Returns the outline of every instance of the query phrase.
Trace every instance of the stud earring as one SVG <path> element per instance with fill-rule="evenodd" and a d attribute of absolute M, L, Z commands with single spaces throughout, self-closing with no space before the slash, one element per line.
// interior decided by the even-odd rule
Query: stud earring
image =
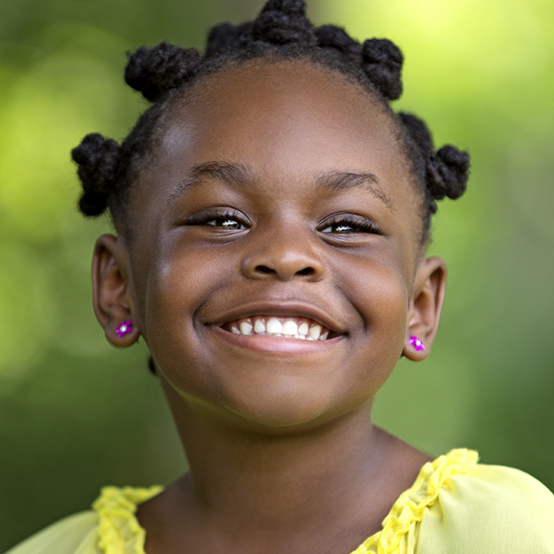
<path fill-rule="evenodd" d="M 115 331 L 115 333 L 120 337 L 118 338 L 122 338 L 127 334 L 132 332 L 132 321 L 128 320 L 128 321 L 121 322 Z"/>
<path fill-rule="evenodd" d="M 425 351 L 425 347 L 424 345 L 417 336 L 412 335 L 410 338 L 409 343 L 410 345 L 414 346 L 415 350 L 418 351 Z"/>

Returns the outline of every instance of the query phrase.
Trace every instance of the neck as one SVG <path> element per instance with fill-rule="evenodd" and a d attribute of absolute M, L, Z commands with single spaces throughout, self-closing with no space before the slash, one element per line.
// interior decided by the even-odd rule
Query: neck
<path fill-rule="evenodd" d="M 231 552 L 225 540 L 241 546 L 237 552 L 261 551 L 290 552 L 311 550 L 321 541 L 343 547 L 348 543 L 354 548 L 368 536 L 379 529 L 381 522 L 399 493 L 412 484 L 417 471 L 398 478 L 399 465 L 390 462 L 403 457 L 398 455 L 400 441 L 371 424 L 371 401 L 349 413 L 308 431 L 274 434 L 248 431 L 225 423 L 205 409 L 197 409 L 171 391 L 166 391 L 189 462 L 190 472 L 167 489 L 165 495 L 165 510 L 160 510 L 158 520 L 159 536 L 174 536 L 173 544 L 194 544 L 194 533 L 201 537 L 204 548 L 210 540 L 212 547 Z M 149 553 L 158 550 L 152 545 L 155 535 L 148 527 Z M 141 521 L 147 521 L 148 510 L 142 510 Z M 181 540 L 176 537 L 174 529 L 181 529 Z M 194 546 L 192 552 L 205 552 L 202 548 Z M 158 549 L 167 552 L 171 548 Z M 248 550 L 243 545 L 252 545 Z"/>
<path fill-rule="evenodd" d="M 266 518 L 271 522 L 281 521 L 288 526 L 309 508 L 317 506 L 319 511 L 332 508 L 342 496 L 350 498 L 350 493 L 355 491 L 357 478 L 366 480 L 376 464 L 369 461 L 378 457 L 376 443 L 378 434 L 372 424 L 369 405 L 314 430 L 279 435 L 245 432 L 215 423 L 209 418 L 204 419 L 200 413 L 188 419 L 180 430 L 190 467 L 190 486 L 196 500 L 213 514 L 230 509 L 236 511 L 236 499 L 241 498 L 241 509 L 248 521 Z"/>

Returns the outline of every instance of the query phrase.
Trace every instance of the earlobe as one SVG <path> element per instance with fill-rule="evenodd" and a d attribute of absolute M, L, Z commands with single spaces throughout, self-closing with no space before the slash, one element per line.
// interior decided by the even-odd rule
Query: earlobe
<path fill-rule="evenodd" d="M 130 270 L 127 253 L 123 241 L 110 234 L 106 234 L 99 237 L 96 242 L 93 256 L 92 271 L 93 295 L 93 306 L 96 317 L 103 328 L 107 339 L 111 344 L 117 347 L 126 347 L 135 343 L 140 335 L 134 311 L 130 288 L 129 278 Z"/>
<path fill-rule="evenodd" d="M 422 261 L 416 273 L 413 298 L 410 307 L 408 319 L 407 330 L 403 351 L 404 356 L 414 361 L 421 361 L 429 355 L 431 346 L 436 335 L 445 294 L 447 272 L 445 263 L 441 258 L 433 256 Z"/>

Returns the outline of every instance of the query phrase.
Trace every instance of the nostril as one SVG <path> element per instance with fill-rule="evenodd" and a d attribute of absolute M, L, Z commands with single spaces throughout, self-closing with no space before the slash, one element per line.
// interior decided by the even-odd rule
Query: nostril
<path fill-rule="evenodd" d="M 280 272 L 268 266 L 264 265 L 257 265 L 255 271 L 259 274 L 264 274 L 266 275 L 280 273 Z M 303 276 L 309 276 L 314 275 L 315 271 L 312 267 L 308 266 L 304 268 L 295 272 L 294 271 L 294 275 Z"/>

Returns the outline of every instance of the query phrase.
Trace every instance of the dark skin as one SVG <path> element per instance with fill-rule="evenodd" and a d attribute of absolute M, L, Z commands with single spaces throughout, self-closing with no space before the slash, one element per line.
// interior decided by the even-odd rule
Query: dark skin
<path fill-rule="evenodd" d="M 415 188 L 388 114 L 369 94 L 340 75 L 302 62 L 254 63 L 207 77 L 189 91 L 188 102 L 175 107 L 164 127 L 161 140 L 134 186 L 130 207 L 132 240 L 105 234 L 97 240 L 93 262 L 94 309 L 109 341 L 117 347 L 131 346 L 142 334 L 152 353 L 190 465 L 190 472 L 138 508 L 138 519 L 146 531 L 147 554 L 203 554 L 209 552 L 283 554 L 314 552 L 347 554 L 376 531 L 400 494 L 412 485 L 422 465 L 432 458 L 373 425 L 371 418 L 372 399 L 388 377 L 402 354 L 415 362 L 427 357 L 436 332 L 445 291 L 446 267 L 439 257 L 424 258 L 421 245 L 420 193 Z M 251 337 L 229 333 L 229 321 L 263 315 L 310 318 L 332 330 L 327 340 L 311 342 L 282 337 Z M 127 318 L 134 322 L 134 332 L 119 339 L 114 329 Z M 408 340 L 416 334 L 427 348 L 417 352 Z"/>

